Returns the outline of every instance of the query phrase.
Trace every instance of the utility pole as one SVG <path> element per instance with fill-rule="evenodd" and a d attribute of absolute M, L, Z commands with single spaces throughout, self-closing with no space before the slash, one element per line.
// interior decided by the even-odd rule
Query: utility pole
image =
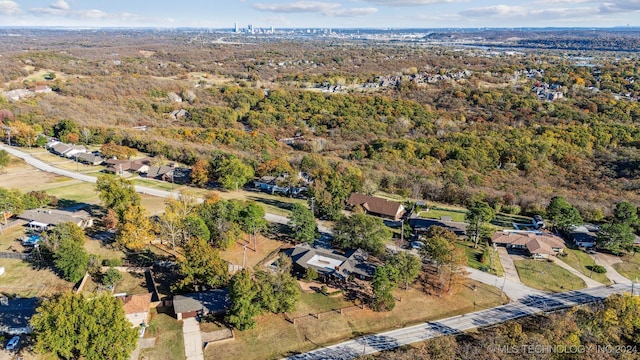
<path fill-rule="evenodd" d="M 243 263 L 242 267 L 243 269 L 245 268 L 246 260 L 246 253 L 247 245 L 245 241 L 243 252 Z"/>
<path fill-rule="evenodd" d="M 401 219 L 401 244 L 404 245 L 404 222 L 405 218 Z"/>
<path fill-rule="evenodd" d="M 315 197 L 312 197 L 311 200 L 311 210 L 314 217 L 315 217 L 315 213 L 314 208 Z"/>

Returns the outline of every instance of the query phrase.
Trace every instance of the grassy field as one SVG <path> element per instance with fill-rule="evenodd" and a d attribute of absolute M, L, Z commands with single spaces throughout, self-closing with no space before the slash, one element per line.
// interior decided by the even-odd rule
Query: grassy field
<path fill-rule="evenodd" d="M 545 291 L 556 292 L 561 292 L 581 289 L 587 287 L 583 280 L 557 265 L 545 260 L 516 260 L 514 263 L 521 281 L 526 285 L 533 288 Z"/>
<path fill-rule="evenodd" d="M 613 264 L 614 269 L 627 278 L 634 281 L 637 279 L 640 279 L 640 255 L 624 255 L 622 258 L 622 262 L 620 263 Z"/>
<path fill-rule="evenodd" d="M 75 180 L 71 180 L 71 184 L 66 184 L 48 189 L 47 193 L 55 196 L 64 203 L 58 205 L 65 208 L 67 202 L 71 206 L 75 203 L 98 204 L 100 201 L 98 194 L 95 190 L 95 184 Z"/>
<path fill-rule="evenodd" d="M 311 314 L 347 307 L 353 305 L 352 303 L 345 300 L 343 296 L 339 295 L 335 296 L 329 296 L 319 293 L 308 293 L 304 292 L 300 294 L 300 299 L 296 308 L 290 315 L 294 318 Z M 320 283 L 318 287 L 322 286 Z"/>
<path fill-rule="evenodd" d="M 144 349 L 140 353 L 145 359 L 162 360 L 185 359 L 184 342 L 182 328 L 182 322 L 175 319 L 166 314 L 157 313 L 155 309 L 151 309 L 151 320 L 145 334 L 145 338 L 156 337 L 156 343 L 155 347 Z"/>
<path fill-rule="evenodd" d="M 116 284 L 114 292 L 117 293 L 126 293 L 130 295 L 139 294 L 144 294 L 149 292 L 148 288 L 145 285 L 145 275 L 142 273 L 120 272 L 122 276 L 122 280 L 117 284 Z"/>
<path fill-rule="evenodd" d="M 568 248 L 563 251 L 568 255 L 560 258 L 559 261 L 563 261 L 571 266 L 583 274 L 590 277 L 594 280 L 606 285 L 611 284 L 611 281 L 607 278 L 606 274 L 602 274 L 596 273 L 591 271 L 590 267 L 594 265 L 595 263 L 592 257 L 584 251 L 577 249 L 570 249 Z"/>
<path fill-rule="evenodd" d="M 84 246 L 88 253 L 97 255 L 101 260 L 108 259 L 118 259 L 116 258 L 124 259 L 125 255 L 123 252 L 113 247 L 109 244 L 105 245 L 99 240 L 90 239 L 86 241 Z"/>
<path fill-rule="evenodd" d="M 477 290 L 473 291 L 470 287 L 464 286 L 459 293 L 441 298 L 427 296 L 417 288 L 411 288 L 407 291 L 398 290 L 395 297 L 402 297 L 402 302 L 397 302 L 395 310 L 388 312 L 375 312 L 368 309 L 353 309 L 342 315 L 335 313 L 326 314 L 319 319 L 309 317 L 296 321 L 295 325 L 287 321 L 280 315 L 266 315 L 259 317 L 256 329 L 236 333 L 237 341 L 211 345 L 205 353 L 205 359 L 271 359 L 306 351 L 362 335 L 400 327 L 425 321 L 439 319 L 489 307 L 504 303 L 499 290 L 493 287 L 477 284 Z M 300 310 L 305 308 L 310 312 L 319 312 L 314 309 L 326 308 L 327 304 L 313 296 L 308 296 L 301 299 Z"/>
<path fill-rule="evenodd" d="M 5 274 L 0 277 L 0 293 L 15 294 L 23 297 L 42 296 L 51 295 L 63 291 L 71 289 L 75 285 L 65 281 L 48 268 L 38 269 L 34 269 L 31 264 L 21 260 L 13 259 L 0 259 L 0 267 L 5 267 Z"/>
<path fill-rule="evenodd" d="M 488 266 L 480 262 L 480 261 L 484 248 L 488 245 L 479 245 L 477 249 L 473 247 L 473 242 L 468 241 L 460 242 L 456 243 L 456 245 L 464 249 L 468 259 L 467 265 L 475 269 L 482 270 L 482 268 Z M 493 268 L 489 273 L 499 276 L 503 276 L 504 272 L 497 251 L 495 254 Z"/>

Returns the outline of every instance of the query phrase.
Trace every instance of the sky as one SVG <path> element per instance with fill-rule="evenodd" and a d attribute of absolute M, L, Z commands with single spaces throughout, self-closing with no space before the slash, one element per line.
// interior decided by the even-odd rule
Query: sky
<path fill-rule="evenodd" d="M 148 0 L 0 0 L 0 26 L 62 26 L 85 27 L 179 27 L 232 28 L 236 22 L 240 28 L 246 28 L 250 23 L 255 28 L 465 28 L 490 27 L 588 27 L 640 26 L 640 0 L 612 0 L 606 1 L 582 0 L 334 0 Z"/>

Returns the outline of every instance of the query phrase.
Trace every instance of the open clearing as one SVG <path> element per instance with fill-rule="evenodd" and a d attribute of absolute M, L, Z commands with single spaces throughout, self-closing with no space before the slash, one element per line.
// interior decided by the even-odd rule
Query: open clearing
<path fill-rule="evenodd" d="M 561 292 L 582 289 L 586 287 L 585 282 L 565 269 L 553 263 L 546 260 L 516 260 L 514 263 L 522 283 L 530 287 L 544 291 Z"/>

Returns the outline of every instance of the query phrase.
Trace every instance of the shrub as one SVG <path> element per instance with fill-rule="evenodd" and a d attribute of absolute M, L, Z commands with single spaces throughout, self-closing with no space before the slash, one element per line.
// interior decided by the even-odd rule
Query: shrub
<path fill-rule="evenodd" d="M 600 265 L 594 265 L 590 267 L 592 271 L 597 273 L 602 274 L 606 273 L 607 271 L 605 267 Z"/>
<path fill-rule="evenodd" d="M 520 206 L 516 205 L 506 205 L 501 208 L 502 212 L 508 214 L 512 215 L 516 215 L 520 214 L 521 210 Z"/>
<path fill-rule="evenodd" d="M 117 267 L 122 266 L 123 262 L 123 259 L 119 258 L 113 258 L 111 259 L 107 259 L 103 260 L 103 264 L 104 266 L 113 267 Z"/>
<path fill-rule="evenodd" d="M 123 276 L 122 275 L 119 271 L 112 267 L 110 267 L 102 276 L 101 281 L 103 285 L 108 286 L 114 285 L 120 281 L 121 281 Z"/>
<path fill-rule="evenodd" d="M 307 268 L 304 275 L 304 279 L 308 281 L 312 281 L 317 279 L 318 278 L 318 274 L 316 270 L 314 268 L 308 267 L 310 268 Z"/>

